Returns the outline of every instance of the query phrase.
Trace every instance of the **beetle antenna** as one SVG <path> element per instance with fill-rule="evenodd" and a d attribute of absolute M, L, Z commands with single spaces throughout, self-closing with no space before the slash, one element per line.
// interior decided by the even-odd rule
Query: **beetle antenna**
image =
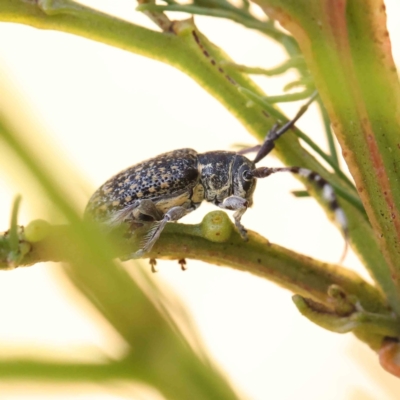
<path fill-rule="evenodd" d="M 301 107 L 293 119 L 287 122 L 282 126 L 279 124 L 275 124 L 267 134 L 263 144 L 259 148 L 259 145 L 250 149 L 245 149 L 237 153 L 240 154 L 246 154 L 253 151 L 258 151 L 253 163 L 257 163 L 267 156 L 273 149 L 275 147 L 274 142 L 286 132 L 293 127 L 298 120 L 308 109 L 311 104 L 318 95 L 318 91 L 314 91 L 307 102 Z M 203 45 L 196 31 L 192 29 L 192 34 L 196 43 L 201 50 L 205 57 L 207 57 L 212 65 L 217 68 L 220 73 L 224 75 L 227 80 L 233 85 L 238 86 L 238 84 L 217 62 L 210 54 L 208 50 Z M 262 114 L 268 115 L 264 110 Z"/>
<path fill-rule="evenodd" d="M 254 178 L 264 178 L 278 172 L 288 172 L 299 175 L 318 187 L 322 192 L 322 196 L 334 214 L 336 223 L 337 223 L 341 230 L 345 239 L 345 248 L 339 263 L 341 263 L 347 253 L 348 247 L 348 228 L 347 219 L 344 210 L 340 207 L 334 189 L 327 181 L 314 171 L 299 167 L 284 167 L 278 168 L 260 167 L 248 172 L 248 179 L 251 175 Z"/>
<path fill-rule="evenodd" d="M 275 146 L 274 142 L 286 132 L 293 127 L 303 114 L 307 111 L 309 107 L 318 95 L 318 91 L 314 91 L 310 98 L 299 110 L 293 119 L 287 122 L 282 126 L 275 124 L 267 134 L 265 139 L 263 143 L 259 149 L 254 160 L 254 163 L 257 163 L 267 156 L 271 152 Z"/>

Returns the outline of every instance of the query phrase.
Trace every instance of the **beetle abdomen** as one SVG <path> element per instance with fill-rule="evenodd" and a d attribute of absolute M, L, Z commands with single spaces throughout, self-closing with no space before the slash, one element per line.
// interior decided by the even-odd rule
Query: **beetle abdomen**
<path fill-rule="evenodd" d="M 186 148 L 165 153 L 137 164 L 122 171 L 111 178 L 96 191 L 91 198 L 85 211 L 85 217 L 101 221 L 107 219 L 110 214 L 123 209 L 131 205 L 137 200 L 148 199 L 155 200 L 168 197 L 172 198 L 176 195 L 188 192 L 188 198 L 192 190 L 197 185 L 199 178 L 197 152 L 191 149 Z"/>

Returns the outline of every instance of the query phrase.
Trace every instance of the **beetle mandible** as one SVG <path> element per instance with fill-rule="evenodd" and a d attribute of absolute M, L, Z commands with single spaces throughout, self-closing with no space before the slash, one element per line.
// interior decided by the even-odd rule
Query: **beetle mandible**
<path fill-rule="evenodd" d="M 254 160 L 249 160 L 244 154 L 254 149 L 249 149 L 241 152 L 215 151 L 200 153 L 188 148 L 171 151 L 147 160 L 126 169 L 105 182 L 92 196 L 85 210 L 85 217 L 97 221 L 111 229 L 123 223 L 130 223 L 132 227 L 148 224 L 149 228 L 138 251 L 130 256 L 137 258 L 142 256 L 152 248 L 167 223 L 177 221 L 197 208 L 205 200 L 223 209 L 232 210 L 235 224 L 242 237 L 247 240 L 247 232 L 241 222 L 242 215 L 252 204 L 257 179 L 266 177 L 277 172 L 289 172 L 300 175 L 317 185 L 322 191 L 323 197 L 334 213 L 337 222 L 346 236 L 347 232 L 347 224 L 345 214 L 339 206 L 332 186 L 317 173 L 301 167 L 284 167 L 280 168 L 256 167 L 257 163 L 263 159 L 274 147 L 275 140 L 292 127 L 309 106 L 313 99 L 312 97 L 299 111 L 293 120 L 280 127 L 276 125 L 270 130 L 263 144 L 257 148 L 258 152 Z"/>

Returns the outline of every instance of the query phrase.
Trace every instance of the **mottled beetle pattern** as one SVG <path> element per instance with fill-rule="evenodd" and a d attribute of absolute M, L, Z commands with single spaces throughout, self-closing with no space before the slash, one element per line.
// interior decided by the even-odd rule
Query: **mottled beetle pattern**
<path fill-rule="evenodd" d="M 120 213 L 124 214 L 124 210 L 133 210 L 142 202 L 149 199 L 155 204 L 160 216 L 164 214 L 174 206 L 182 206 L 195 209 L 203 199 L 205 193 L 200 186 L 196 188 L 198 181 L 197 153 L 190 149 L 182 149 L 166 153 L 152 159 L 144 161 L 117 174 L 100 187 L 92 197 L 86 210 L 97 220 L 111 222 L 120 219 Z"/>
<path fill-rule="evenodd" d="M 140 226 L 149 223 L 149 231 L 144 240 L 143 246 L 135 256 L 139 256 L 150 250 L 167 222 L 176 221 L 188 213 L 198 208 L 203 200 L 209 201 L 221 208 L 235 211 L 234 217 L 236 225 L 243 237 L 246 237 L 246 231 L 240 222 L 241 217 L 247 208 L 252 205 L 252 196 L 257 182 L 252 178 L 244 178 L 245 174 L 254 169 L 254 163 L 242 155 L 233 152 L 217 151 L 199 154 L 194 150 L 186 148 L 172 151 L 142 162 L 119 173 L 110 179 L 95 192 L 89 202 L 85 212 L 86 217 L 106 225 L 111 228 L 125 222 Z"/>

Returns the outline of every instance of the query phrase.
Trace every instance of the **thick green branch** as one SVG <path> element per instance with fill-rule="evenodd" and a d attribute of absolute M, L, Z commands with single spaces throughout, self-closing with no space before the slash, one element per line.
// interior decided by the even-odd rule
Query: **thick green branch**
<path fill-rule="evenodd" d="M 0 360 L 0 378 L 3 380 L 30 380 L 53 383 L 56 382 L 71 382 L 75 383 L 82 382 L 90 382 L 105 383 L 109 381 L 120 379 L 133 379 L 134 377 L 131 371 L 129 371 L 128 365 L 117 362 L 111 362 L 106 364 L 57 362 L 45 361 L 38 359 L 20 359 Z"/>
<path fill-rule="evenodd" d="M 245 242 L 235 230 L 225 243 L 212 242 L 193 234 L 188 235 L 188 231 L 196 231 L 198 226 L 182 226 L 175 224 L 168 227 L 169 228 L 156 244 L 148 257 L 157 257 L 177 259 L 184 257 L 200 260 L 217 265 L 230 267 L 245 272 L 249 272 L 260 277 L 270 280 L 295 293 L 303 294 L 329 306 L 331 300 L 328 295 L 328 288 L 334 284 L 338 285 L 348 292 L 357 296 L 368 310 L 377 309 L 384 313 L 385 307 L 385 301 L 376 289 L 365 282 L 356 274 L 351 271 L 339 266 L 321 262 L 299 254 L 275 244 L 269 242 L 255 232 L 249 232 L 249 241 Z"/>
<path fill-rule="evenodd" d="M 366 312 L 362 310 L 353 312 L 348 315 L 340 315 L 321 309 L 320 305 L 316 305 L 308 300 L 298 295 L 294 295 L 292 299 L 300 312 L 311 321 L 328 330 L 338 333 L 347 333 L 361 328 L 371 334 L 379 335 L 396 338 L 400 336 L 400 324 L 398 318 L 392 315 L 384 315 Z"/>
<path fill-rule="evenodd" d="M 329 306 L 333 303 L 327 291 L 332 284 L 342 287 L 347 292 L 357 297 L 364 309 L 373 312 L 388 312 L 385 301 L 377 290 L 363 280 L 356 274 L 344 268 L 312 259 L 271 243 L 254 232 L 249 232 L 249 241 L 244 241 L 236 231 L 226 214 L 221 211 L 216 211 L 207 215 L 202 224 L 196 225 L 168 224 L 160 238 L 147 256 L 150 258 L 179 260 L 184 258 L 200 260 L 216 265 L 226 266 L 270 280 L 294 292 Z M 32 249 L 21 261 L 21 265 L 31 265 L 38 262 L 47 261 L 65 261 L 79 259 L 80 248 L 72 238 L 68 226 L 52 226 L 47 229 L 47 237 L 37 242 L 31 243 Z M 124 234 L 118 231 L 115 235 L 119 249 L 115 255 L 121 257 L 134 253 L 137 246 L 137 235 L 128 240 L 122 238 Z M 0 267 L 7 267 L 7 247 L 4 241 L 0 243 Z M 210 228 L 209 220 L 219 220 L 217 225 Z"/>

